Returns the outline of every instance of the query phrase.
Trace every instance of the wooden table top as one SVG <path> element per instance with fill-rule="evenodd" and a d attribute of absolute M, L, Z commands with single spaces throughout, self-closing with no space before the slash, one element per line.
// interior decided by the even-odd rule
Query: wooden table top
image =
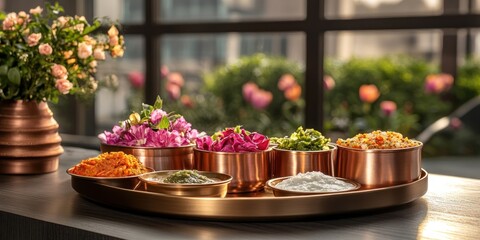
<path fill-rule="evenodd" d="M 61 157 L 59 170 L 53 173 L 38 175 L 0 175 L 0 239 L 24 239 L 28 238 L 39 239 L 113 239 L 117 238 L 128 239 L 321 239 L 417 239 L 421 238 L 434 239 L 477 239 L 480 235 L 480 180 L 432 174 L 429 177 L 429 188 L 427 194 L 412 203 L 387 209 L 380 209 L 368 212 L 337 216 L 321 217 L 307 220 L 272 222 L 224 222 L 178 219 L 123 211 L 100 205 L 85 199 L 72 189 L 70 183 L 70 177 L 65 170 L 85 158 L 97 155 L 97 151 L 71 147 L 66 147 L 65 152 Z"/>

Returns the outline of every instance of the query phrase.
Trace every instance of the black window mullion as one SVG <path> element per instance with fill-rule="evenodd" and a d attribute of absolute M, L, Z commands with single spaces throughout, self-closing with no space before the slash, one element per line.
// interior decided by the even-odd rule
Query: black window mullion
<path fill-rule="evenodd" d="M 158 94 L 159 96 L 161 91 L 160 70 L 161 63 L 160 60 L 160 50 L 159 43 L 157 40 L 157 36 L 161 35 L 161 31 L 151 31 L 157 25 L 155 17 L 158 1 L 144 0 L 145 12 L 145 23 L 138 33 L 144 35 L 145 47 L 145 87 L 144 92 L 145 98 L 144 100 L 146 103 L 153 104 Z M 134 27 L 129 30 L 135 29 Z"/>
<path fill-rule="evenodd" d="M 323 54 L 323 39 L 324 33 L 319 31 L 319 21 L 323 16 L 324 10 L 323 12 L 324 0 L 307 0 L 307 5 L 306 28 L 305 32 L 306 36 L 306 56 L 305 79 L 305 127 L 323 130 Z"/>

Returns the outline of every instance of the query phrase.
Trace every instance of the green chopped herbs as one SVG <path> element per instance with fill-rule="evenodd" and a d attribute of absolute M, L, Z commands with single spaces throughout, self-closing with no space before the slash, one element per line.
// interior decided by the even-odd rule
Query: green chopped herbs
<path fill-rule="evenodd" d="M 215 181 L 207 177 L 200 174 L 195 170 L 181 170 L 167 176 L 163 181 L 165 183 L 173 183 L 192 184 L 197 184 L 214 183 Z"/>
<path fill-rule="evenodd" d="M 290 135 L 290 137 L 276 138 L 271 138 L 271 142 L 278 144 L 277 147 L 279 149 L 291 150 L 302 151 L 310 151 L 327 150 L 331 148 L 328 145 L 330 139 L 323 136 L 320 132 L 313 129 L 308 129 L 304 130 L 300 125 L 297 130 Z"/>

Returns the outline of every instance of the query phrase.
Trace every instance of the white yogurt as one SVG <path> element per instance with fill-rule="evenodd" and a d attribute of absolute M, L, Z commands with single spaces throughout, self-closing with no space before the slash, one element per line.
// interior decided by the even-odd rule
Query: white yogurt
<path fill-rule="evenodd" d="M 280 189 L 291 191 L 312 192 L 334 192 L 351 190 L 357 187 L 353 184 L 340 180 L 328 175 L 326 175 L 321 172 L 309 172 L 305 173 L 300 173 L 294 176 L 282 181 L 274 186 Z"/>

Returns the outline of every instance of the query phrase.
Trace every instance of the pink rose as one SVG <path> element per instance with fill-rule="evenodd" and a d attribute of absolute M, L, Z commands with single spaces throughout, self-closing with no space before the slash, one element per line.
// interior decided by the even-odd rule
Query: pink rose
<path fill-rule="evenodd" d="M 181 93 L 181 89 L 180 86 L 177 85 L 172 83 L 167 83 L 166 88 L 167 91 L 171 99 L 176 100 L 180 97 Z"/>
<path fill-rule="evenodd" d="M 139 89 L 143 87 L 144 83 L 144 77 L 143 73 L 136 71 L 132 72 L 131 71 L 128 75 L 128 79 L 133 87 Z"/>
<path fill-rule="evenodd" d="M 425 84 L 425 91 L 428 93 L 433 93 L 437 94 L 448 90 L 452 87 L 454 80 L 452 75 L 448 74 L 442 74 L 431 74 L 426 77 Z"/>
<path fill-rule="evenodd" d="M 251 82 L 246 82 L 242 87 L 242 94 L 245 101 L 250 102 L 254 93 L 255 92 L 259 90 L 258 86 L 255 83 Z"/>
<path fill-rule="evenodd" d="M 55 87 L 63 94 L 68 94 L 70 90 L 73 86 L 73 84 L 69 81 L 66 79 L 57 79 L 56 82 Z"/>
<path fill-rule="evenodd" d="M 29 16 L 28 14 L 25 13 L 27 12 L 21 11 L 18 14 L 17 23 L 21 25 L 22 24 L 25 22 L 26 19 L 28 22 Z"/>
<path fill-rule="evenodd" d="M 110 29 L 108 31 L 108 36 L 110 37 L 114 36 L 118 36 L 119 32 L 116 27 L 112 25 Z"/>
<path fill-rule="evenodd" d="M 184 79 L 182 75 L 180 73 L 176 72 L 170 72 L 172 73 L 168 74 L 167 79 L 168 83 L 178 85 L 176 86 L 183 87 L 184 83 Z"/>
<path fill-rule="evenodd" d="M 99 47 L 95 48 L 94 52 L 93 53 L 95 59 L 98 60 L 104 60 L 106 59 L 104 50 L 102 49 L 104 48 L 97 48 Z"/>
<path fill-rule="evenodd" d="M 30 47 L 36 46 L 41 38 L 42 38 L 42 34 L 40 33 L 33 33 L 28 36 L 27 42 Z"/>
<path fill-rule="evenodd" d="M 113 47 L 111 51 L 111 56 L 114 58 L 118 57 L 122 57 L 124 53 L 124 49 L 119 45 L 117 45 Z"/>
<path fill-rule="evenodd" d="M 42 55 L 51 55 L 53 51 L 52 47 L 47 43 L 43 44 L 40 44 L 38 48 L 39 48 L 39 53 Z"/>
<path fill-rule="evenodd" d="M 289 74 L 285 74 L 283 75 L 282 75 L 278 82 L 278 88 L 282 91 L 284 91 L 288 89 L 296 84 L 296 81 L 293 75 Z"/>
<path fill-rule="evenodd" d="M 57 79 L 66 79 L 68 74 L 67 71 L 67 69 L 62 65 L 58 64 L 54 64 L 51 68 L 51 72 L 52 76 L 53 76 Z"/>
<path fill-rule="evenodd" d="M 169 72 L 169 68 L 167 66 L 163 65 L 161 68 L 161 77 L 163 78 L 168 76 Z"/>
<path fill-rule="evenodd" d="M 60 16 L 57 20 L 60 27 L 64 27 L 68 22 L 69 19 L 68 18 L 64 16 Z"/>
<path fill-rule="evenodd" d="M 331 76 L 327 75 L 325 75 L 323 81 L 324 88 L 327 92 L 328 91 L 332 90 L 335 86 L 335 81 Z"/>
<path fill-rule="evenodd" d="M 372 103 L 377 100 L 380 95 L 380 93 L 378 89 L 374 84 L 369 84 L 371 85 L 364 85 L 360 86 L 359 91 L 359 96 L 361 100 L 362 101 L 368 103 Z"/>
<path fill-rule="evenodd" d="M 388 117 L 389 116 L 390 116 L 396 111 L 397 107 L 396 103 L 392 101 L 383 101 L 380 103 L 380 107 L 384 115 Z"/>
<path fill-rule="evenodd" d="M 111 46 L 115 46 L 119 44 L 119 37 L 117 36 L 110 36 L 109 39 L 109 45 Z"/>
<path fill-rule="evenodd" d="M 285 98 L 290 101 L 296 101 L 301 97 L 302 89 L 300 85 L 296 83 L 293 86 L 288 88 L 284 93 Z"/>
<path fill-rule="evenodd" d="M 92 55 L 93 52 L 92 47 L 92 46 L 85 43 L 85 42 L 81 42 L 83 43 L 78 44 L 78 50 L 77 54 L 80 59 L 85 59 Z"/>
<path fill-rule="evenodd" d="M 3 30 L 14 30 L 17 23 L 18 18 L 16 13 L 12 12 L 7 15 L 2 24 L 3 24 Z"/>
<path fill-rule="evenodd" d="M 271 92 L 259 89 L 252 94 L 251 99 L 251 103 L 254 108 L 259 109 L 265 109 L 271 102 L 273 98 L 273 96 Z"/>
<path fill-rule="evenodd" d="M 29 10 L 30 14 L 41 14 L 43 10 L 40 6 L 35 7 L 37 8 L 31 9 Z"/>

